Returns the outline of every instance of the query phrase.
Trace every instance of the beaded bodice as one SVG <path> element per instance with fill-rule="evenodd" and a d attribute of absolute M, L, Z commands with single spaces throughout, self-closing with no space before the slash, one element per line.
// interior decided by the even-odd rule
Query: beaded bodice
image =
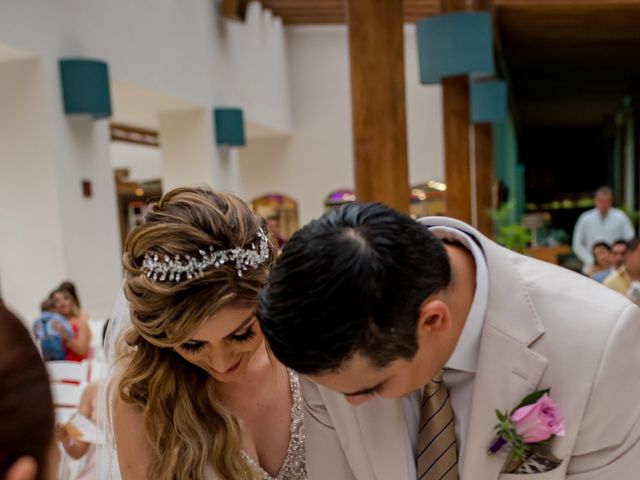
<path fill-rule="evenodd" d="M 292 400 L 290 434 L 290 438 L 286 457 L 280 470 L 276 477 L 272 477 L 259 466 L 253 459 L 243 452 L 243 454 L 248 463 L 258 471 L 260 476 L 261 480 L 307 480 L 305 449 L 305 438 L 303 420 L 303 412 L 302 399 L 298 377 L 296 373 L 288 369 Z"/>

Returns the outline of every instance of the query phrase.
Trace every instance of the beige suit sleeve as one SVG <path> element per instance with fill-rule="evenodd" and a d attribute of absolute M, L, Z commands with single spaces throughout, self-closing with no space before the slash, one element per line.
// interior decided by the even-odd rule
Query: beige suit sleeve
<path fill-rule="evenodd" d="M 301 388 L 304 400 L 305 443 L 308 475 L 309 480 L 356 480 L 346 458 L 341 444 L 325 405 L 318 387 L 311 381 L 301 378 Z"/>
<path fill-rule="evenodd" d="M 640 472 L 640 309 L 634 305 L 630 305 L 622 314 L 612 332 L 602 357 L 599 368 L 595 377 L 591 393 L 568 469 L 567 480 L 602 480 L 606 479 L 625 480 L 638 480 Z"/>

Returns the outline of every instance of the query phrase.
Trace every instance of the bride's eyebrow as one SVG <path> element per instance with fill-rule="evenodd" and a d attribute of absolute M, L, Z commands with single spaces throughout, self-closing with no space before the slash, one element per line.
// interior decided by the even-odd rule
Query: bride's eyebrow
<path fill-rule="evenodd" d="M 244 320 L 242 322 L 236 329 L 224 337 L 227 338 L 232 337 L 252 323 L 256 320 L 256 313 L 254 310 L 251 315 Z M 208 343 L 204 340 L 200 340 L 193 338 L 195 339 L 189 339 L 184 343 Z"/>

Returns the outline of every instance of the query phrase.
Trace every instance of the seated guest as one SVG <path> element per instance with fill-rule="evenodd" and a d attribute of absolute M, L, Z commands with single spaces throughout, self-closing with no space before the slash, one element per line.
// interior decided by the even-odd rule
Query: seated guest
<path fill-rule="evenodd" d="M 67 280 L 60 283 L 56 289 L 57 290 L 62 290 L 67 292 L 72 298 L 79 310 L 81 307 L 81 305 L 78 293 L 75 284 L 72 282 Z"/>
<path fill-rule="evenodd" d="M 64 360 L 80 362 L 89 357 L 91 335 L 88 320 L 88 316 L 80 310 L 71 293 L 65 289 L 59 288 L 49 295 L 55 302 L 57 312 L 68 320 L 71 325 L 73 332 L 71 336 L 60 330 L 59 332 L 64 340 L 65 356 Z"/>
<path fill-rule="evenodd" d="M 49 298 L 41 303 L 41 315 L 33 321 L 33 332 L 36 339 L 40 342 L 41 352 L 45 361 L 60 360 L 64 360 L 65 355 L 65 351 L 63 343 L 63 336 L 69 337 L 73 335 L 73 331 L 70 323 L 63 317 L 55 311 L 55 302 Z"/>
<path fill-rule="evenodd" d="M 620 239 L 614 242 L 611 247 L 611 259 L 612 267 L 616 270 L 623 266 L 625 258 L 627 251 L 627 241 Z"/>
<path fill-rule="evenodd" d="M 636 290 L 631 288 L 634 282 L 640 282 L 640 239 L 635 238 L 627 242 L 627 252 L 623 266 L 606 278 L 603 282 L 604 285 L 625 295 L 637 302 L 640 300 L 634 292 Z"/>
<path fill-rule="evenodd" d="M 0 480 L 55 480 L 59 454 L 54 441 L 54 414 L 47 372 L 37 349 L 22 323 L 0 303 L 0 366 L 0 445 Z"/>
<path fill-rule="evenodd" d="M 614 271 L 611 266 L 611 247 L 605 242 L 596 242 L 592 248 L 592 255 L 594 259 L 594 262 L 589 272 L 589 276 L 600 283 L 609 275 Z"/>

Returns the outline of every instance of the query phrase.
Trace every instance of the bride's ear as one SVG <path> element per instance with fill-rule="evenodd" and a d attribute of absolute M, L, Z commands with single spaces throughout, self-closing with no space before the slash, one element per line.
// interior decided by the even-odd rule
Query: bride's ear
<path fill-rule="evenodd" d="M 35 480 L 37 474 L 38 468 L 36 461 L 31 456 L 22 456 L 15 461 L 9 468 L 5 476 L 5 480 Z"/>

